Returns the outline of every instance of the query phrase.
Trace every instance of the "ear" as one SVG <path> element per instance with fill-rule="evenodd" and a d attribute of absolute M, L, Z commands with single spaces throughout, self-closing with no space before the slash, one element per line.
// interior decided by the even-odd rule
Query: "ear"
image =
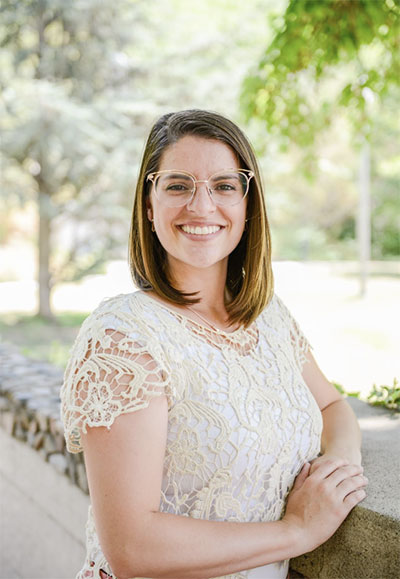
<path fill-rule="evenodd" d="M 151 221 L 153 220 L 153 210 L 152 208 L 150 196 L 149 195 L 146 199 L 146 206 L 147 216 L 150 222 Z"/>

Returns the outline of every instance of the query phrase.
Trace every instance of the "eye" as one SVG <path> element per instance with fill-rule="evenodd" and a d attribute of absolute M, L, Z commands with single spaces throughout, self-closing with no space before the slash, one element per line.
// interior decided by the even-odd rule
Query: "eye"
<path fill-rule="evenodd" d="M 168 196 L 190 195 L 193 188 L 193 184 L 192 180 L 188 175 L 172 172 L 166 172 L 160 176 L 158 187 L 158 191 Z"/>
<path fill-rule="evenodd" d="M 236 176 L 228 176 L 230 177 L 219 178 L 214 180 L 212 184 L 212 189 L 217 192 L 222 193 L 229 193 L 236 192 L 241 190 L 241 184 L 239 180 Z"/>
<path fill-rule="evenodd" d="M 174 191 L 179 192 L 188 191 L 189 189 L 190 188 L 186 185 L 181 183 L 171 183 L 167 185 L 166 190 L 167 191 Z"/>
<path fill-rule="evenodd" d="M 224 183 L 218 183 L 215 188 L 219 190 L 229 191 L 234 190 L 235 190 L 236 187 L 231 183 L 228 182 Z"/>

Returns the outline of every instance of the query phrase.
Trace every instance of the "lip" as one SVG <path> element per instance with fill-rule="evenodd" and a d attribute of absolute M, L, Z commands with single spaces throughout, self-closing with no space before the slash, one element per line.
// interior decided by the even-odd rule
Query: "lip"
<path fill-rule="evenodd" d="M 217 226 L 222 228 L 225 226 L 221 224 L 214 222 L 184 222 L 177 224 L 178 227 L 187 226 L 192 227 L 196 227 L 196 226 L 200 227 Z"/>
<path fill-rule="evenodd" d="M 219 236 L 225 228 L 225 226 L 215 223 L 206 223 L 202 222 L 202 223 L 198 222 L 194 223 L 192 222 L 188 223 L 177 224 L 177 228 L 181 234 L 190 239 L 197 240 L 195 241 L 207 240 Z M 207 234 L 198 234 L 185 232 L 182 228 L 183 226 L 194 227 L 219 227 L 220 229 L 215 232 Z"/>

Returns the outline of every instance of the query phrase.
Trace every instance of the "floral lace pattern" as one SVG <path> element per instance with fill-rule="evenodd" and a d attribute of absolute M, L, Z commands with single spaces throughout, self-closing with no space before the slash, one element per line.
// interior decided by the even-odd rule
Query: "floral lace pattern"
<path fill-rule="evenodd" d="M 61 394 L 66 440 L 70 452 L 81 452 L 80 436 L 88 427 L 103 426 L 110 428 L 119 415 L 147 407 L 153 397 L 165 394 L 168 400 L 169 422 L 160 507 L 160 511 L 210 520 L 244 522 L 273 521 L 282 517 L 286 498 L 295 478 L 305 461 L 315 458 L 319 451 L 322 422 L 320 410 L 300 374 L 309 345 L 291 314 L 276 295 L 251 327 L 228 333 L 203 326 L 170 309 L 141 291 L 105 300 L 84 322 L 72 351 Z M 101 551 L 90 509 L 87 530 L 87 560 L 78 577 L 99 577 L 98 569 L 102 569 L 115 578 Z M 288 565 L 286 561 L 261 568 L 230 575 L 230 579 L 285 578 Z"/>

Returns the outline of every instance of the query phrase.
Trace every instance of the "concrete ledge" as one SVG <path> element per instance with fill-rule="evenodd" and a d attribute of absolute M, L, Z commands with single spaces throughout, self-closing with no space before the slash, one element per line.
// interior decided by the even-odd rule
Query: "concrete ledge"
<path fill-rule="evenodd" d="M 310 579 L 399 579 L 400 573 L 400 414 L 380 408 L 376 408 L 351 397 L 349 401 L 358 418 L 363 436 L 363 461 L 365 473 L 369 480 L 368 495 L 361 505 L 357 506 L 330 540 L 314 551 L 292 560 L 290 566 Z"/>
<path fill-rule="evenodd" d="M 89 501 L 89 497 L 66 477 L 50 464 L 45 462 L 42 456 L 27 444 L 12 438 L 0 427 L 0 579 L 72 579 L 81 567 L 85 558 L 85 526 Z"/>

